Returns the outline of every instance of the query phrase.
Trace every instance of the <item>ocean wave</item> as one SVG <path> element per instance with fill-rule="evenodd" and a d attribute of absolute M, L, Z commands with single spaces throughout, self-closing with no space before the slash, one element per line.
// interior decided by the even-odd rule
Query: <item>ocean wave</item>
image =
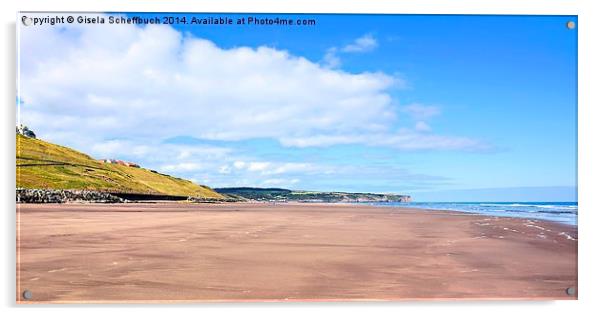
<path fill-rule="evenodd" d="M 537 213 L 541 213 L 554 214 L 577 214 L 577 212 L 575 211 L 537 211 Z"/>
<path fill-rule="evenodd" d="M 579 206 L 575 205 L 567 205 L 545 204 L 528 204 L 514 203 L 510 204 L 494 203 L 480 203 L 479 206 L 488 207 L 502 207 L 525 208 L 537 208 L 541 209 L 560 210 L 577 210 Z"/>
<path fill-rule="evenodd" d="M 573 225 L 576 225 L 578 210 L 578 205 L 570 203 L 541 202 L 537 203 L 519 202 L 510 202 L 506 203 L 502 202 L 467 202 L 463 203 L 455 202 L 408 202 L 404 203 L 374 203 L 377 205 L 388 206 L 413 207 L 427 209 L 456 211 L 496 216 L 541 219 L 556 221 Z"/>
<path fill-rule="evenodd" d="M 522 207 L 535 207 L 548 206 L 552 206 L 550 205 L 543 205 L 523 204 L 519 204 L 515 203 L 511 204 L 505 204 L 499 203 L 501 204 L 491 203 L 481 203 L 477 205 L 483 207 L 515 207 L 513 208 Z"/>

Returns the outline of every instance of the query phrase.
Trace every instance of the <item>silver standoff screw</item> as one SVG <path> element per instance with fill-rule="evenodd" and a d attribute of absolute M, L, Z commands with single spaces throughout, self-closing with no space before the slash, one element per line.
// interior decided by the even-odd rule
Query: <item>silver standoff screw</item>
<path fill-rule="evenodd" d="M 29 290 L 25 290 L 24 292 L 23 290 L 22 297 L 26 300 L 30 300 L 33 296 L 32 292 Z"/>
<path fill-rule="evenodd" d="M 32 23 L 33 22 L 31 18 L 26 16 L 24 16 L 23 15 L 22 20 L 23 25 L 28 26 L 30 26 Z"/>
<path fill-rule="evenodd" d="M 566 294 L 570 296 L 574 296 L 576 291 L 575 292 L 575 288 L 574 287 L 570 287 L 566 289 Z"/>
<path fill-rule="evenodd" d="M 566 27 L 569 29 L 574 29 L 575 27 L 576 26 L 574 21 L 569 21 L 566 23 Z"/>

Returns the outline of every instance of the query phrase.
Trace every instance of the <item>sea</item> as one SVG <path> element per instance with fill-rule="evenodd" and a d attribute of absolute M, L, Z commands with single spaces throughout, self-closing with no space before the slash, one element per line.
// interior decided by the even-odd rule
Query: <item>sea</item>
<path fill-rule="evenodd" d="M 578 205 L 577 202 L 381 202 L 375 203 L 366 203 L 371 205 L 393 207 L 405 207 L 418 208 L 428 210 L 446 210 L 485 215 L 493 216 L 525 218 L 530 219 L 546 220 L 576 226 L 577 222 Z"/>

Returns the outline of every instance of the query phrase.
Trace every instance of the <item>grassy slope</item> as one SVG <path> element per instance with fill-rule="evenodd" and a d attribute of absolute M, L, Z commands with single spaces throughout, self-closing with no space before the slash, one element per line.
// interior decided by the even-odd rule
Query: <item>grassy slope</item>
<path fill-rule="evenodd" d="M 38 140 L 17 135 L 16 143 L 17 152 L 16 156 L 17 166 L 17 187 L 32 188 L 73 189 L 85 189 L 102 191 L 159 194 L 202 197 L 209 198 L 223 198 L 223 196 L 208 187 L 195 184 L 190 181 L 156 173 L 143 168 L 135 168 L 98 162 L 89 156 L 69 148 Z"/>

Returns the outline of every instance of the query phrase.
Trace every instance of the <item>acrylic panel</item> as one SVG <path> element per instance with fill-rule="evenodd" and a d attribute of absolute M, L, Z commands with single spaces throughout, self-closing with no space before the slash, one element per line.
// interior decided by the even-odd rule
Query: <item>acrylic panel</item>
<path fill-rule="evenodd" d="M 577 16 L 158 13 L 62 13 L 20 12 L 17 19 L 16 181 L 17 215 L 17 303 L 320 301 L 499 299 L 557 300 L 577 298 Z"/>

